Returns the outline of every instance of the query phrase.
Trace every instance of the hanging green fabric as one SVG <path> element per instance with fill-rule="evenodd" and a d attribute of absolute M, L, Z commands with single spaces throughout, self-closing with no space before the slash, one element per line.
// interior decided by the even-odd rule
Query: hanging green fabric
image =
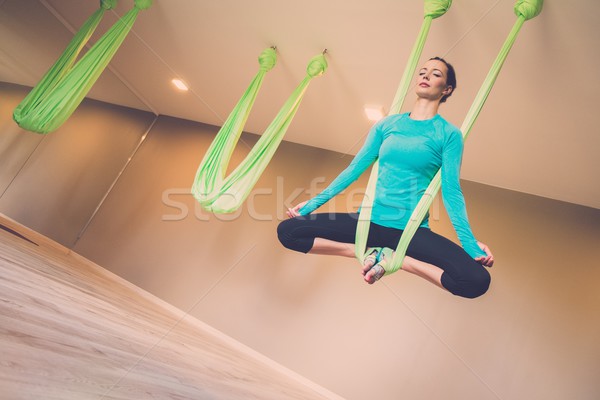
<path fill-rule="evenodd" d="M 60 127 L 71 115 L 82 101 L 112 58 L 129 32 L 138 15 L 139 11 L 149 8 L 153 0 L 135 0 L 135 6 L 116 22 L 88 51 L 77 63 L 76 61 L 83 48 L 96 29 L 106 11 L 112 9 L 116 6 L 117 0 L 101 0 L 99 9 L 86 21 L 75 35 L 63 53 L 41 80 L 15 109 L 13 113 L 13 118 L 20 127 L 33 132 L 45 134 L 53 131 Z"/>
<path fill-rule="evenodd" d="M 229 175 L 225 176 L 232 154 L 240 136 L 266 72 L 275 65 L 275 51 L 271 49 L 266 49 L 259 58 L 260 70 L 251 82 L 248 88 L 225 122 L 207 151 L 198 169 L 192 188 L 192 194 L 204 208 L 214 213 L 226 213 L 236 211 L 246 198 L 270 161 L 297 111 L 306 90 L 312 78 L 322 75 L 328 66 L 323 54 L 313 57 L 308 64 L 305 77 L 286 101 L 279 112 L 247 156 Z"/>
<path fill-rule="evenodd" d="M 518 34 L 525 21 L 535 17 L 541 12 L 544 0 L 518 0 L 514 7 L 517 20 L 504 43 L 469 110 L 461 127 L 464 141 L 467 138 L 494 84 L 504 62 L 515 41 Z M 433 201 L 441 186 L 441 171 L 437 172 L 413 212 L 401 238 L 391 263 L 386 266 L 386 275 L 395 272 L 401 268 L 409 243 L 426 215 Z M 371 192 L 367 189 L 367 197 L 373 198 L 374 186 Z M 360 240 L 366 242 L 366 236 Z M 360 257 L 361 262 L 364 256 Z M 363 255 L 365 250 L 363 247 Z"/>
<path fill-rule="evenodd" d="M 411 85 L 412 79 L 423 50 L 431 25 L 433 19 L 443 16 L 449 9 L 453 0 L 424 0 L 424 17 L 420 31 L 414 44 L 407 63 L 400 81 L 399 86 L 391 106 L 389 114 L 394 114 L 399 113 Z M 378 173 L 378 160 L 373 165 L 365 194 L 361 207 L 357 227 L 355 245 L 355 254 L 357 259 L 363 264 L 365 255 L 371 217 L 372 206 L 374 198 Z"/>

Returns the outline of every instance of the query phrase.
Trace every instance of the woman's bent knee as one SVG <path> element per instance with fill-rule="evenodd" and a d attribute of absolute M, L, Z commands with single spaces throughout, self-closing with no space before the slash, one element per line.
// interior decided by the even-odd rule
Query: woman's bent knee
<path fill-rule="evenodd" d="M 481 296 L 488 291 L 491 281 L 491 277 L 488 271 L 482 266 L 471 271 L 468 275 L 457 279 L 453 279 L 445 274 L 442 277 L 442 283 L 446 289 L 455 295 L 462 297 L 473 299 Z"/>
<path fill-rule="evenodd" d="M 288 249 L 304 253 L 307 253 L 311 249 L 314 239 L 302 237 L 298 237 L 295 233 L 299 225 L 296 219 L 292 218 L 292 219 L 285 220 L 280 223 L 277 228 L 277 235 L 281 244 Z"/>
<path fill-rule="evenodd" d="M 277 228 L 277 235 L 280 242 L 283 246 L 287 248 L 291 248 L 290 246 L 293 241 L 293 237 L 291 233 L 292 229 L 290 222 L 293 220 L 285 220 L 280 223 Z"/>
<path fill-rule="evenodd" d="M 464 292 L 461 296 L 468 298 L 476 298 L 481 296 L 487 292 L 490 286 L 491 282 L 491 277 L 489 272 L 483 266 L 476 275 L 475 273 L 470 280 L 466 283 Z"/>

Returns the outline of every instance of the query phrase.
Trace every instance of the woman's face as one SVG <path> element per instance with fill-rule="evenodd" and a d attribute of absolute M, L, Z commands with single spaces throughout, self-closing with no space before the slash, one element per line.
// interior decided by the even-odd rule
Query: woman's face
<path fill-rule="evenodd" d="M 446 86 L 447 76 L 447 66 L 442 61 L 436 60 L 428 60 L 419 71 L 416 80 L 416 93 L 419 98 L 424 98 L 432 100 L 439 100 L 445 95 L 450 93 L 452 89 L 451 86 Z"/>

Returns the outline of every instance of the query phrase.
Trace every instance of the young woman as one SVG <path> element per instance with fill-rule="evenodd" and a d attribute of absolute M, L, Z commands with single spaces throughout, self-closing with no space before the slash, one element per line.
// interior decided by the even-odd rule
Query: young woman
<path fill-rule="evenodd" d="M 362 271 L 365 281 L 371 285 L 385 274 L 385 264 L 390 261 L 391 251 L 383 251 L 382 248 L 396 249 L 402 233 L 415 206 L 437 171 L 441 167 L 443 200 L 462 247 L 430 230 L 426 218 L 412 239 L 402 266 L 402 270 L 415 274 L 456 295 L 473 299 L 485 293 L 490 285 L 490 275 L 484 267 L 491 267 L 494 261 L 492 253 L 486 245 L 476 241 L 470 228 L 459 180 L 463 143 L 461 132 L 438 114 L 439 105 L 446 101 L 456 87 L 456 77 L 453 67 L 442 58 L 434 57 L 426 62 L 420 70 L 416 79 L 416 101 L 410 113 L 397 114 L 386 117 L 372 127 L 364 145 L 347 168 L 322 192 L 310 200 L 287 210 L 289 218 L 278 226 L 278 237 L 282 244 L 290 249 L 306 253 L 354 257 L 354 245 L 358 213 L 310 214 L 315 210 L 350 185 L 378 158 L 379 170 L 368 241 L 367 255 Z"/>

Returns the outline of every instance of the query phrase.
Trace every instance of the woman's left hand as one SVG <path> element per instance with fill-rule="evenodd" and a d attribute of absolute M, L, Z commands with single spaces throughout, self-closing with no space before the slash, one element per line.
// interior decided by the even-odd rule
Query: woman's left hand
<path fill-rule="evenodd" d="M 494 263 L 494 259 L 493 255 L 491 251 L 487 245 L 483 243 L 478 241 L 477 243 L 482 250 L 486 253 L 486 256 L 483 256 L 475 258 L 475 260 L 484 266 L 488 267 L 492 267 Z"/>

